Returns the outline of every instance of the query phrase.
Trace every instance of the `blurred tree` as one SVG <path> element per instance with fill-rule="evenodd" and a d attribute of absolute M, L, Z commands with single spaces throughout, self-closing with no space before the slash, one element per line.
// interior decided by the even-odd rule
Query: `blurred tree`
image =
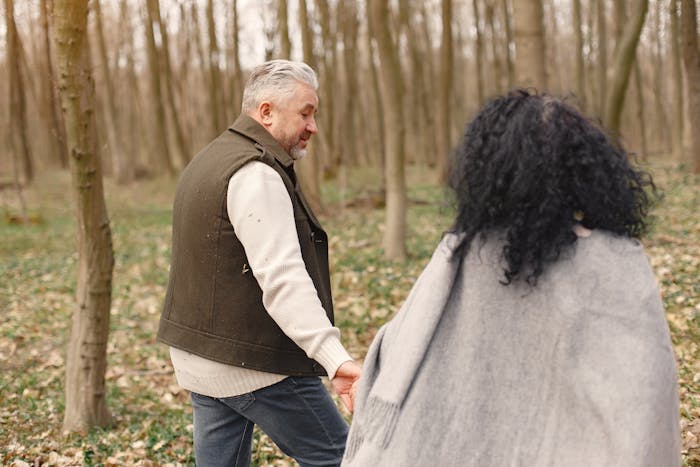
<path fill-rule="evenodd" d="M 516 82 L 517 86 L 534 87 L 541 91 L 548 90 L 548 86 L 546 70 L 545 53 L 544 13 L 542 0 L 518 0 L 513 2 L 514 37 L 515 43 L 515 70 Z"/>
<path fill-rule="evenodd" d="M 85 432 L 92 426 L 104 426 L 111 420 L 106 403 L 105 377 L 107 344 L 109 331 L 113 265 L 114 261 L 110 226 L 104 199 L 101 164 L 97 153 L 93 119 L 95 94 L 87 44 L 87 32 L 88 0 L 55 0 L 54 7 L 55 35 L 54 39 L 59 92 L 66 128 L 74 195 L 76 200 L 78 231 L 78 250 L 77 307 L 74 314 L 66 361 L 64 430 Z"/>
<path fill-rule="evenodd" d="M 388 0 L 370 0 L 369 20 L 372 24 L 372 32 L 376 41 L 379 54 L 379 75 L 384 113 L 383 117 L 384 133 L 386 140 L 385 170 L 386 190 L 386 218 L 383 242 L 386 259 L 401 260 L 406 259 L 405 235 L 407 202 L 404 165 L 405 157 L 404 143 L 405 131 L 402 97 L 404 88 L 397 47 L 391 35 Z"/>
<path fill-rule="evenodd" d="M 691 138 L 691 157 L 693 173 L 700 174 L 700 52 L 698 39 L 697 18 L 697 9 L 695 0 L 681 0 L 682 42 L 682 46 L 688 94 L 688 103 L 691 126 L 690 130 Z"/>
<path fill-rule="evenodd" d="M 636 0 L 633 15 L 626 24 L 621 34 L 619 42 L 616 48 L 612 73 L 613 73 L 610 91 L 606 101 L 605 110 L 603 121 L 606 127 L 615 134 L 619 134 L 621 126 L 621 116 L 626 92 L 635 59 L 637 47 L 648 8 L 648 0 Z"/>
<path fill-rule="evenodd" d="M 27 105 L 24 86 L 20 68 L 21 50 L 22 48 L 19 35 L 15 21 L 14 4 L 13 0 L 4 0 L 7 41 L 6 57 L 7 63 L 9 100 L 10 104 L 10 149 L 12 153 L 14 163 L 17 168 L 17 184 L 28 184 L 33 181 L 35 168 L 28 137 Z"/>

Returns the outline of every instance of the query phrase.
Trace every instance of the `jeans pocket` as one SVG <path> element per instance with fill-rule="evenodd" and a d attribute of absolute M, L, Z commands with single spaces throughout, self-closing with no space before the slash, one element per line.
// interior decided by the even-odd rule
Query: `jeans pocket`
<path fill-rule="evenodd" d="M 238 412 L 242 412 L 249 408 L 255 401 L 255 397 L 253 393 L 247 393 L 236 396 L 221 398 L 220 397 L 220 401 Z"/>

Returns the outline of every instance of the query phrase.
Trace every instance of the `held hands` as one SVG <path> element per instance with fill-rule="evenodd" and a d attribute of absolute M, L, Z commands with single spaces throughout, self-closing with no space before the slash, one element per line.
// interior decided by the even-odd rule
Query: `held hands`
<path fill-rule="evenodd" d="M 356 387 L 355 383 L 358 381 L 361 371 L 361 367 L 352 361 L 348 361 L 341 364 L 331 382 L 333 388 L 349 411 L 353 413 L 354 399 L 354 395 Z"/>

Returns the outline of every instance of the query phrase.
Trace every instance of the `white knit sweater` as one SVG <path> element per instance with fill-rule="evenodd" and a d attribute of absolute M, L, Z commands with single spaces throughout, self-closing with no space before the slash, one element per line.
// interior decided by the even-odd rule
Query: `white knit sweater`
<path fill-rule="evenodd" d="M 316 290 L 304 264 L 296 231 L 291 200 L 279 174 L 265 163 L 253 161 L 245 165 L 232 176 L 229 182 L 227 196 L 228 214 L 237 237 L 243 245 L 253 274 L 262 290 L 264 307 L 282 330 L 313 359 L 322 365 L 331 378 L 341 364 L 352 359 L 340 342 L 340 332 L 329 321 L 318 297 Z M 171 346 L 170 353 L 178 383 L 187 390 L 212 397 L 229 397 L 246 393 L 274 384 L 287 376 L 247 369 L 212 361 Z"/>

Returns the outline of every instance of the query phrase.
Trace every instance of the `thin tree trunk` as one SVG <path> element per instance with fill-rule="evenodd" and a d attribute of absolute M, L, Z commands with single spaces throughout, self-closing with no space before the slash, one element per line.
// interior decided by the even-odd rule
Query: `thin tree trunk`
<path fill-rule="evenodd" d="M 475 47 L 476 68 L 477 90 L 477 96 L 479 108 L 484 102 L 485 97 L 484 84 L 484 50 L 483 37 L 481 25 L 481 17 L 479 9 L 479 0 L 472 0 L 473 16 L 476 36 Z M 494 54 L 494 60 L 498 59 Z"/>
<path fill-rule="evenodd" d="M 87 0 L 56 0 L 54 8 L 55 20 L 55 52 L 59 80 L 58 85 L 66 126 L 74 193 L 76 200 L 78 228 L 78 255 L 77 306 L 74 315 L 66 362 L 66 369 L 64 430 L 86 432 L 91 426 L 106 426 L 110 418 L 106 403 L 105 378 L 107 345 L 109 329 L 113 263 L 114 264 L 111 233 L 104 197 L 100 159 L 97 155 L 93 129 L 94 121 L 91 115 L 94 111 L 94 82 L 91 76 L 87 43 Z"/>
<path fill-rule="evenodd" d="M 151 97 L 155 108 L 155 114 L 156 136 L 155 140 L 152 144 L 152 151 L 155 157 L 154 162 L 167 170 L 168 173 L 175 175 L 176 171 L 172 161 L 167 129 L 167 124 L 161 89 L 161 73 L 159 59 L 159 55 L 156 44 L 153 25 L 155 20 L 154 14 L 156 9 L 153 3 L 159 0 L 147 0 L 146 7 L 146 33 L 148 61 L 150 76 Z"/>
<path fill-rule="evenodd" d="M 678 0 L 670 0 L 670 31 L 673 86 L 673 102 L 672 141 L 673 160 L 680 163 L 683 159 L 683 152 L 684 130 L 685 122 L 683 116 L 684 89 L 683 88 L 683 74 L 681 62 L 680 39 L 680 30 L 678 16 Z"/>
<path fill-rule="evenodd" d="M 548 90 L 545 57 L 545 44 L 542 0 L 518 0 L 513 3 L 514 32 L 516 48 L 515 63 L 516 78 L 518 86 L 534 87 L 540 90 Z"/>
<path fill-rule="evenodd" d="M 382 167 L 385 165 L 386 149 L 387 145 L 383 120 L 384 116 L 384 109 L 382 101 L 378 73 L 375 64 L 375 55 L 372 40 L 374 33 L 372 21 L 368 19 L 367 24 L 368 29 L 367 34 L 368 66 L 370 73 L 375 106 L 375 114 L 378 119 L 376 126 L 377 132 L 377 136 L 378 144 L 374 147 L 378 155 L 377 159 Z M 366 0 L 366 10 L 369 14 L 372 8 L 371 4 L 372 0 Z M 384 179 L 385 179 L 384 171 L 381 172 Z M 384 181 L 383 186 L 386 186 Z"/>
<path fill-rule="evenodd" d="M 60 109 L 60 105 L 56 88 L 56 80 L 52 58 L 48 7 L 47 0 L 41 0 L 40 6 L 41 10 L 40 14 L 42 26 L 46 67 L 45 83 L 46 103 L 45 113 L 48 117 L 48 124 L 52 138 L 51 148 L 55 148 L 57 155 L 57 159 L 61 168 L 68 168 L 68 154 L 66 140 L 65 128 Z"/>
<path fill-rule="evenodd" d="M 277 0 L 277 7 L 278 31 L 280 39 L 280 58 L 289 59 L 291 58 L 291 54 L 292 46 L 289 35 L 288 16 L 288 8 L 286 0 Z"/>
<path fill-rule="evenodd" d="M 505 30 L 505 40 L 506 60 L 508 76 L 508 87 L 511 88 L 515 86 L 516 79 L 515 76 L 515 65 L 512 50 L 512 45 L 514 44 L 513 31 L 511 20 L 512 16 L 509 7 L 509 0 L 502 0 L 503 16 L 503 22 Z"/>
<path fill-rule="evenodd" d="M 126 110 L 122 109 L 122 113 L 126 115 L 125 126 L 129 136 L 124 141 L 127 146 L 126 156 L 127 160 L 124 176 L 125 183 L 129 183 L 135 179 L 137 171 L 137 166 L 142 157 L 143 147 L 146 143 L 144 124 L 142 124 L 142 118 L 144 114 L 139 86 L 139 81 L 136 74 L 134 56 L 134 39 L 132 19 L 128 0 L 120 0 L 120 25 L 122 37 L 124 42 L 125 76 L 126 84 L 129 90 L 129 99 L 125 101 Z"/>
<path fill-rule="evenodd" d="M 315 3 L 320 15 L 320 20 L 322 43 L 324 52 L 319 63 L 321 79 L 321 89 L 324 101 L 324 107 L 328 110 L 321 114 L 322 124 L 320 129 L 322 139 L 326 141 L 326 162 L 331 166 L 326 168 L 331 175 L 335 174 L 341 162 L 337 146 L 334 110 L 335 106 L 336 66 L 337 57 L 335 40 L 331 22 L 331 15 L 328 0 L 316 0 Z"/>
<path fill-rule="evenodd" d="M 209 44 L 208 54 L 209 76 L 208 88 L 209 92 L 209 97 L 210 113 L 212 120 L 212 136 L 224 131 L 226 125 L 223 108 L 222 89 L 222 83 L 220 71 L 219 56 L 219 50 L 217 42 L 216 29 L 216 24 L 214 18 L 214 5 L 213 0 L 208 0 L 206 11 L 207 25 Z"/>
<path fill-rule="evenodd" d="M 439 109 L 438 113 L 439 117 L 439 135 L 438 152 L 437 157 L 439 181 L 443 182 L 447 179 L 449 167 L 451 144 L 451 130 L 452 122 L 451 107 L 450 103 L 452 98 L 453 70 L 452 25 L 451 26 L 452 14 L 452 0 L 442 0 L 442 36 L 440 52 L 440 70 Z"/>
<path fill-rule="evenodd" d="M 236 109 L 240 109 L 242 103 L 243 81 L 243 73 L 240 61 L 239 22 L 237 0 L 233 0 L 232 4 L 233 14 L 233 48 L 234 70 L 234 83 L 237 91 L 234 98 L 233 102 Z"/>
<path fill-rule="evenodd" d="M 358 158 L 357 149 L 357 127 L 355 119 L 357 112 L 357 105 L 360 101 L 357 97 L 359 93 L 359 85 L 357 77 L 357 41 L 359 26 L 357 7 L 354 2 L 342 2 L 338 4 L 340 30 L 343 42 L 343 60 L 345 72 L 345 83 L 346 87 L 344 103 L 341 108 L 341 121 L 344 122 L 341 134 L 344 140 L 342 149 L 344 166 L 348 166 L 352 163 L 357 163 Z M 360 115 L 366 115 L 362 111 Z"/>
<path fill-rule="evenodd" d="M 654 126 L 656 130 L 655 135 L 656 142 L 660 144 L 664 153 L 670 148 L 670 131 L 665 99 L 663 97 L 663 79 L 662 75 L 663 61 L 662 30 L 661 26 L 662 8 L 662 4 L 661 0 L 656 0 L 654 16 L 655 21 L 654 28 L 653 79 L 655 118 Z"/>
<path fill-rule="evenodd" d="M 7 42 L 7 48 L 6 57 L 9 76 L 9 84 L 8 88 L 10 107 L 10 139 L 13 156 L 20 170 L 20 178 L 16 183 L 29 184 L 34 180 L 34 163 L 29 142 L 27 131 L 28 126 L 27 117 L 25 89 L 20 71 L 21 45 L 14 17 L 14 5 L 13 0 L 4 0 L 5 10 Z"/>
<path fill-rule="evenodd" d="M 584 51 L 584 45 L 582 25 L 582 17 L 581 0 L 573 0 L 573 23 L 575 38 L 576 55 L 575 60 L 576 65 L 575 69 L 576 77 L 576 92 L 579 103 L 582 110 L 586 110 L 585 80 Z"/>
<path fill-rule="evenodd" d="M 497 6 L 493 0 L 487 0 L 485 3 L 485 9 L 486 19 L 489 30 L 491 50 L 491 54 L 493 58 L 493 75 L 492 84 L 493 88 L 490 94 L 502 94 L 508 85 L 508 75 L 504 75 L 501 49 L 504 49 L 503 45 L 503 41 L 496 26 L 496 10 Z M 479 101 L 479 106 L 483 104 L 486 94 Z M 483 79 L 483 75 L 479 75 L 478 78 Z M 509 53 L 506 51 L 506 55 Z"/>
<path fill-rule="evenodd" d="M 640 134 L 641 156 L 642 160 L 646 160 L 648 156 L 648 138 L 645 118 L 644 113 L 645 108 L 644 104 L 643 87 L 643 79 L 637 55 L 634 64 L 634 72 L 637 116 Z M 661 110 L 658 108 L 657 112 Z"/>
<path fill-rule="evenodd" d="M 299 170 L 299 179 L 304 193 L 312 209 L 316 212 L 323 212 L 320 189 L 320 167 L 319 154 L 317 148 L 319 141 L 314 141 L 308 147 L 307 156 L 302 159 L 295 164 Z M 303 56 L 304 62 L 315 69 L 316 67 L 316 62 L 313 51 L 313 35 L 309 24 L 306 0 L 299 0 L 299 20 L 301 31 Z"/>
<path fill-rule="evenodd" d="M 93 0 L 93 5 L 95 17 L 96 33 L 98 41 L 98 48 L 100 59 L 100 64 L 101 72 L 105 85 L 105 96 L 106 110 L 104 113 L 106 130 L 110 156 L 112 164 L 112 169 L 117 182 L 123 184 L 129 181 L 126 167 L 127 163 L 124 157 L 124 153 L 121 142 L 118 137 L 120 133 L 118 126 L 118 111 L 115 102 L 115 95 L 114 84 L 112 78 L 112 72 L 109 67 L 109 63 L 107 51 L 107 47 L 104 35 L 103 21 L 100 0 Z"/>
<path fill-rule="evenodd" d="M 688 93 L 690 121 L 692 126 L 690 129 L 691 143 L 690 153 L 693 166 L 693 173 L 700 174 L 700 51 L 698 42 L 697 15 L 695 0 L 681 0 L 682 47 Z"/>
<path fill-rule="evenodd" d="M 178 157 L 180 168 L 184 168 L 190 160 L 190 148 L 186 138 L 184 132 L 180 117 L 180 113 L 177 108 L 175 98 L 172 69 L 169 46 L 169 41 L 166 24 L 164 24 L 160 10 L 159 0 L 153 0 L 153 15 L 160 34 L 161 42 L 160 56 L 162 57 L 162 65 L 161 70 L 165 81 L 164 85 L 166 94 L 165 101 L 172 123 L 172 127 L 175 133 L 176 151 Z"/>
<path fill-rule="evenodd" d="M 404 140 L 405 132 L 402 103 L 403 83 L 398 52 L 390 33 L 388 0 L 372 0 L 369 14 L 373 33 L 379 50 L 381 95 L 384 110 L 383 123 L 385 129 L 386 143 L 385 175 L 386 179 L 386 216 L 383 243 L 386 259 L 401 260 L 406 258 L 405 238 L 407 201 L 404 168 Z"/>
<path fill-rule="evenodd" d="M 598 42 L 598 109 L 599 115 L 603 116 L 605 112 L 608 91 L 607 87 L 607 36 L 606 15 L 605 0 L 596 0 L 597 12 Z"/>
<path fill-rule="evenodd" d="M 634 11 L 634 15 L 628 20 L 621 37 L 619 46 L 616 53 L 613 71 L 613 77 L 610 92 L 606 102 L 605 112 L 603 121 L 608 130 L 616 134 L 620 133 L 621 117 L 625 96 L 635 58 L 637 47 L 648 8 L 648 0 L 637 0 Z"/>

